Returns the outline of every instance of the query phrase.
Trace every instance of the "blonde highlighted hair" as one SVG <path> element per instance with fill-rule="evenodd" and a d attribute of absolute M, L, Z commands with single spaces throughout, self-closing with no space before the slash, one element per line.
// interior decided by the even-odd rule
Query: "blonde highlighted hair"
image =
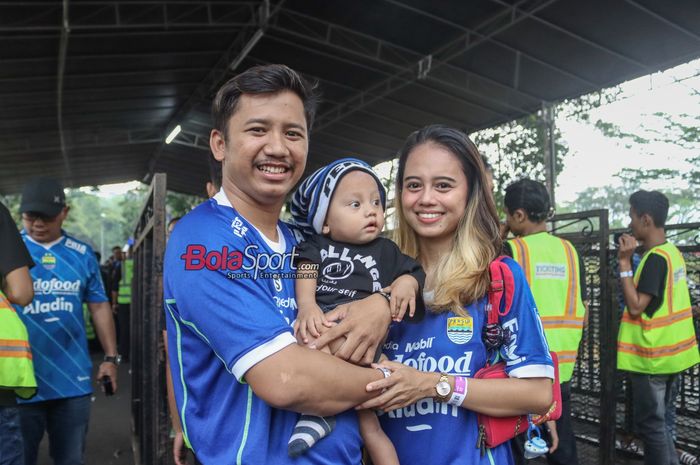
<path fill-rule="evenodd" d="M 420 243 L 416 233 L 407 222 L 403 211 L 401 198 L 405 169 L 408 158 L 414 149 L 423 144 L 435 144 L 449 151 L 460 163 L 468 184 L 468 190 L 466 208 L 455 232 L 452 250 L 440 259 L 432 281 L 435 294 L 430 309 L 435 312 L 452 311 L 457 314 L 466 315 L 464 307 L 482 297 L 487 293 L 490 281 L 489 274 L 489 265 L 502 251 L 502 242 L 499 232 L 498 218 L 492 193 L 488 191 L 486 179 L 486 170 L 481 156 L 473 142 L 461 131 L 441 125 L 430 125 L 412 133 L 407 139 L 399 153 L 399 164 L 396 182 L 396 191 L 395 202 L 397 223 L 394 232 L 394 239 L 402 252 L 421 261 Z"/>

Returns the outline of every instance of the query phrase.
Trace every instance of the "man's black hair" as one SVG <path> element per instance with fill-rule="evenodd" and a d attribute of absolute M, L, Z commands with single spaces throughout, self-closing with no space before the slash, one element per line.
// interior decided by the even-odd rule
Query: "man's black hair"
<path fill-rule="evenodd" d="M 629 199 L 630 205 L 639 217 L 647 213 L 652 219 L 656 227 L 664 227 L 668 216 L 669 204 L 668 198 L 660 192 L 654 191 L 639 190 L 632 194 Z"/>
<path fill-rule="evenodd" d="M 312 128 L 319 99 L 317 83 L 311 83 L 295 71 L 285 65 L 277 64 L 254 66 L 253 67 L 234 77 L 224 84 L 217 93 L 212 104 L 212 120 L 215 128 L 227 137 L 226 130 L 228 121 L 235 112 L 240 96 L 244 94 L 272 94 L 287 90 L 291 91 L 298 95 L 303 103 L 308 131 Z"/>
<path fill-rule="evenodd" d="M 553 213 L 550 199 L 546 187 L 541 183 L 527 178 L 514 182 L 507 187 L 505 192 L 504 203 L 509 213 L 512 214 L 518 209 L 523 209 L 529 220 L 535 223 L 541 223 L 550 217 Z"/>
<path fill-rule="evenodd" d="M 111 250 L 113 251 L 116 250 L 120 250 L 121 252 L 121 247 L 119 246 L 113 246 Z"/>
<path fill-rule="evenodd" d="M 221 188 L 222 184 L 222 162 L 217 160 L 210 154 L 208 154 L 208 161 L 210 177 L 210 180 L 214 187 L 217 191 Z"/>

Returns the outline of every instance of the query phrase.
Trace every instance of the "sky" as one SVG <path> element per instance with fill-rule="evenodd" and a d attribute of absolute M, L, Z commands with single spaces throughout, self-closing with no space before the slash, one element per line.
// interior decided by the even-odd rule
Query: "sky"
<path fill-rule="evenodd" d="M 614 176 L 625 167 L 646 169 L 663 168 L 688 170 L 687 157 L 698 154 L 680 148 L 674 144 L 649 144 L 642 147 L 637 144 L 626 145 L 618 140 L 607 138 L 591 124 L 566 119 L 559 114 L 556 124 L 570 149 L 559 177 L 556 192 L 557 202 L 567 203 L 575 200 L 578 194 L 586 188 L 620 184 L 620 180 Z M 615 124 L 628 132 L 639 132 L 642 126 L 663 131 L 659 118 L 652 115 L 657 112 L 664 112 L 681 119 L 683 114 L 697 115 L 700 110 L 700 59 L 667 70 L 620 84 L 621 92 L 615 101 L 590 112 L 590 121 L 601 120 Z M 140 184 L 137 180 L 132 182 L 99 186 L 97 194 L 106 198 L 126 193 Z M 379 173 L 387 177 L 391 165 L 385 162 L 377 166 Z M 651 184 L 639 188 L 655 189 L 665 186 Z"/>
<path fill-rule="evenodd" d="M 600 187 L 608 185 L 620 185 L 620 180 L 613 176 L 625 167 L 646 169 L 665 168 L 687 170 L 690 165 L 686 160 L 692 153 L 673 144 L 652 143 L 643 147 L 633 144 L 629 147 L 617 140 L 608 138 L 590 124 L 558 118 L 556 123 L 570 149 L 570 155 L 565 159 L 563 169 L 558 178 L 556 193 L 557 202 L 569 202 L 575 200 L 577 194 L 588 187 Z M 663 112 L 681 119 L 683 114 L 697 115 L 700 110 L 700 59 L 663 72 L 639 78 L 619 85 L 622 92 L 617 100 L 590 112 L 592 122 L 598 119 L 618 125 L 625 131 L 640 133 L 641 125 L 664 132 L 659 118 L 652 115 L 657 112 Z M 651 185 L 639 188 L 658 188 L 663 186 Z"/>

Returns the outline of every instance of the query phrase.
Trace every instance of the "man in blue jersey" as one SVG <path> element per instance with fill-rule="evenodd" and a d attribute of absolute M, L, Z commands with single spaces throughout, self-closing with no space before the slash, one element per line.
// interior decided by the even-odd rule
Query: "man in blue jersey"
<path fill-rule="evenodd" d="M 37 396 L 27 401 L 21 401 L 20 413 L 26 465 L 36 465 L 38 448 L 45 431 L 49 434 L 49 452 L 56 465 L 83 465 L 83 455 L 89 419 L 92 365 L 88 350 L 82 308 L 82 303 L 87 302 L 98 337 L 105 353 L 104 362 L 99 366 L 97 378 L 109 377 L 115 391 L 117 387 L 117 366 L 121 358 L 117 355 L 115 331 L 110 307 L 101 279 L 99 265 L 90 246 L 66 234 L 61 227 L 68 214 L 63 188 L 56 180 L 39 178 L 30 181 L 24 188 L 20 208 L 23 226 L 22 237 L 35 263 L 31 271 L 35 296 L 30 305 L 16 308 L 28 330 L 38 387 Z"/>
<path fill-rule="evenodd" d="M 164 288 L 169 354 L 176 401 L 184 439 L 203 464 L 359 464 L 361 440 L 353 407 L 375 395 L 366 393 L 366 384 L 386 376 L 378 370 L 358 367 L 330 355 L 297 345 L 291 324 L 296 316 L 293 259 L 297 236 L 279 217 L 285 198 L 303 174 L 317 97 L 313 87 L 295 72 L 282 64 L 254 67 L 225 83 L 214 98 L 210 146 L 216 159 L 222 162 L 222 190 L 181 219 L 168 240 L 164 269 Z M 375 293 L 346 310 L 347 316 L 339 326 L 352 329 L 342 349 L 347 359 L 371 359 L 392 317 L 385 297 Z M 338 415 L 335 431 L 304 456 L 294 459 L 287 456 L 287 440 L 301 411 L 322 415 Z"/>

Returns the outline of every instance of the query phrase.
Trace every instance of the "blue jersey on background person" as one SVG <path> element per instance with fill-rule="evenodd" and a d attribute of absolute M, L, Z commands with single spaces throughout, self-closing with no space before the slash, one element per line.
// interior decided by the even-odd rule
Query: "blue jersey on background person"
<path fill-rule="evenodd" d="M 417 325 L 400 324 L 391 327 L 384 350 L 389 360 L 405 364 L 422 371 L 441 372 L 470 378 L 486 364 L 487 353 L 482 338 L 482 330 L 486 323 L 486 296 L 474 304 L 467 306 L 467 321 L 451 312 L 441 313 L 426 312 L 424 321 Z M 381 415 L 380 421 L 384 430 L 395 445 L 401 463 L 453 463 L 490 464 L 491 458 L 476 447 L 478 436 L 477 416 L 476 412 L 426 398 L 412 405 Z M 512 332 L 511 343 L 501 349 L 501 357 L 505 362 L 508 375 L 515 378 L 554 377 L 552 362 L 533 298 L 520 267 L 511 258 L 504 260 L 513 272 L 515 293 L 510 311 L 500 324 Z M 495 463 L 511 463 L 511 445 L 507 442 L 489 450 Z M 465 447 L 443 447 L 447 445 L 465 444 Z M 459 321 L 459 331 L 451 330 L 455 325 Z M 540 336 L 527 338 L 523 334 Z M 426 297 L 426 306 L 431 306 Z"/>
<path fill-rule="evenodd" d="M 88 352 L 83 311 L 83 302 L 107 302 L 98 264 L 90 246 L 64 233 L 60 239 L 52 244 L 42 244 L 35 241 L 24 230 L 21 235 L 36 265 L 31 271 L 35 296 L 32 303 L 24 307 L 17 307 L 17 311 L 28 330 L 34 355 L 34 362 L 39 388 L 35 397 L 22 403 L 85 395 L 92 393 L 92 363 Z"/>
<path fill-rule="evenodd" d="M 252 388 L 241 379 L 251 367 L 279 349 L 296 343 L 291 324 L 297 315 L 293 279 L 266 278 L 268 272 L 291 273 L 292 252 L 297 240 L 285 223 L 278 223 L 279 242 L 273 244 L 232 207 L 222 190 L 213 198 L 198 207 L 179 221 L 169 240 L 165 260 L 166 277 L 164 285 L 169 352 L 178 358 L 171 364 L 176 401 L 180 409 L 183 433 L 201 463 L 234 463 L 233 458 L 238 457 L 242 463 L 293 463 L 287 454 L 286 444 L 298 417 L 297 413 L 272 408 L 253 393 Z M 326 464 L 359 462 L 360 444 L 356 415 L 353 411 L 339 415 L 333 441 L 322 441 L 307 454 L 293 461 L 297 464 L 313 463 Z M 256 270 L 248 256 L 254 256 L 262 264 L 273 256 L 273 264 Z M 203 368 L 224 364 L 229 373 Z M 280 444 L 280 448 L 267 448 L 266 443 Z M 236 344 L 231 343 L 231 334 L 237 334 Z M 222 250 L 226 259 L 219 259 Z"/>
<path fill-rule="evenodd" d="M 23 227 L 22 238 L 35 264 L 31 272 L 35 300 L 23 307 L 17 307 L 17 312 L 27 329 L 32 350 L 38 389 L 35 398 L 21 402 L 20 415 L 26 465 L 36 465 L 38 449 L 45 432 L 48 432 L 50 454 L 56 464 L 82 464 L 89 421 L 92 387 L 92 364 L 88 351 L 83 312 L 83 301 L 87 303 L 93 322 L 106 356 L 97 371 L 97 379 L 108 376 L 112 381 L 113 391 L 117 390 L 117 368 L 120 358 L 116 351 L 116 341 L 111 311 L 101 278 L 99 266 L 90 246 L 66 234 L 62 226 L 69 212 L 62 186 L 57 180 L 36 178 L 25 185 L 20 206 Z"/>

